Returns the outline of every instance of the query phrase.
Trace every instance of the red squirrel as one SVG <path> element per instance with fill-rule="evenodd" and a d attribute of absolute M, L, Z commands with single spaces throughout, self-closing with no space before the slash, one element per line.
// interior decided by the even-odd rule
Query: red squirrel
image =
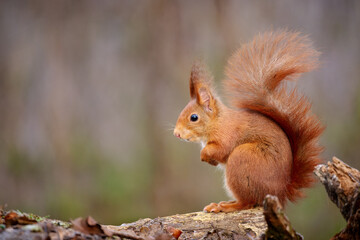
<path fill-rule="evenodd" d="M 226 77 L 223 84 L 226 95 L 231 107 L 224 105 L 216 93 L 213 86 L 213 78 L 201 62 L 196 62 L 192 67 L 190 79 L 190 101 L 179 115 L 174 131 L 174 135 L 182 140 L 201 143 L 201 160 L 215 166 L 219 165 L 223 167 L 225 179 L 225 187 L 234 201 L 230 201 L 210 204 L 203 209 L 207 212 L 230 212 L 249 208 L 260 205 L 267 194 L 276 195 L 283 206 L 287 200 L 294 201 L 303 196 L 301 189 L 311 186 L 314 181 L 312 172 L 315 166 L 321 162 L 319 156 L 323 149 L 318 143 L 319 137 L 324 129 L 318 118 L 310 112 L 311 105 L 305 97 L 297 92 L 296 88 L 289 90 L 286 86 L 286 81 L 296 79 L 302 73 L 315 69 L 318 65 L 318 52 L 314 50 L 308 38 L 296 32 L 279 30 L 274 32 L 269 32 L 255 37 L 253 41 L 242 46 L 229 58 L 225 73 Z"/>

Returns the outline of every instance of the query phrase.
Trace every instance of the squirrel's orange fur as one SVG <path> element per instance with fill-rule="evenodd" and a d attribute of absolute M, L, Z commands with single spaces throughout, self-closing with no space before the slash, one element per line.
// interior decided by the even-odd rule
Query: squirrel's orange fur
<path fill-rule="evenodd" d="M 216 95 L 212 85 L 212 77 L 201 63 L 195 63 L 192 69 L 190 79 L 190 92 L 191 100 L 181 113 L 176 124 L 174 135 L 184 140 L 202 143 L 201 160 L 213 165 L 223 165 L 225 170 L 225 182 L 228 190 L 236 200 L 228 202 L 213 203 L 205 207 L 205 211 L 217 212 L 221 211 L 228 212 L 243 209 L 262 204 L 264 197 L 268 194 L 276 195 L 283 205 L 287 199 L 293 201 L 302 196 L 301 188 L 308 187 L 313 183 L 312 173 L 314 168 L 320 161 L 319 155 L 323 149 L 318 144 L 318 138 L 324 129 L 317 117 L 310 112 L 311 105 L 303 95 L 299 95 L 295 89 L 288 91 L 285 80 L 292 80 L 298 77 L 301 73 L 313 70 L 318 64 L 318 52 L 313 49 L 308 39 L 300 34 L 286 31 L 276 31 L 257 36 L 252 42 L 244 45 L 229 59 L 224 84 L 227 95 L 232 108 L 225 106 Z"/>

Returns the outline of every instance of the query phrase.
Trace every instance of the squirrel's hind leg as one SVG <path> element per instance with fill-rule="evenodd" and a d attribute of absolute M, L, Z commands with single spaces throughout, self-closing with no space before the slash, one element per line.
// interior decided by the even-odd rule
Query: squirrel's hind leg
<path fill-rule="evenodd" d="M 257 205 L 261 204 L 265 193 L 271 192 L 264 188 L 265 184 L 263 178 L 265 178 L 268 169 L 266 164 L 272 161 L 267 161 L 257 149 L 257 143 L 246 143 L 236 147 L 230 155 L 226 163 L 225 186 L 232 194 L 236 200 L 227 202 L 213 203 L 210 204 L 204 208 L 204 212 L 230 212 L 252 208 Z M 263 172 L 258 173 L 259 169 Z M 274 180 L 271 177 L 270 180 Z"/>

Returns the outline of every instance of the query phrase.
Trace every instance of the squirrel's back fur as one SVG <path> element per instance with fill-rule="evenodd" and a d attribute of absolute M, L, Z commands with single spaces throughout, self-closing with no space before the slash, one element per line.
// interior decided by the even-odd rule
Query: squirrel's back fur
<path fill-rule="evenodd" d="M 318 66 L 318 52 L 314 50 L 308 38 L 297 33 L 285 31 L 264 33 L 255 38 L 251 43 L 243 45 L 229 60 L 226 70 L 225 89 L 228 94 L 228 98 L 233 107 L 256 111 L 268 117 L 278 124 L 288 136 L 291 147 L 293 158 L 291 174 L 291 180 L 286 189 L 287 197 L 291 202 L 302 196 L 301 188 L 308 187 L 313 183 L 313 169 L 320 161 L 319 155 L 324 149 L 317 144 L 319 137 L 324 129 L 318 118 L 310 112 L 311 105 L 308 100 L 294 89 L 287 90 L 285 80 L 295 80 L 302 73 L 312 70 Z"/>

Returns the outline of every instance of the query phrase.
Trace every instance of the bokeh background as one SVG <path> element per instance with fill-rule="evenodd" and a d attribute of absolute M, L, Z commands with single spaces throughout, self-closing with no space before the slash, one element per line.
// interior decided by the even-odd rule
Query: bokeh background
<path fill-rule="evenodd" d="M 360 142 L 360 2 L 328 0 L 310 1 L 238 1 L 234 0 L 214 1 L 173 1 L 159 0 L 149 1 L 81 0 L 33 1 L 2 0 L 0 4 L 0 205 L 7 204 L 9 209 L 17 209 L 64 220 L 90 215 L 102 223 L 119 224 L 147 217 L 153 217 L 201 210 L 208 202 L 228 199 L 222 188 L 222 173 L 199 160 L 199 146 L 178 141 L 171 133 L 179 113 L 189 100 L 188 85 L 189 71 L 194 60 L 201 58 L 207 63 L 215 76 L 219 89 L 226 60 L 236 48 L 260 32 L 281 28 L 299 31 L 309 35 L 317 49 L 322 52 L 320 69 L 303 76 L 297 86 L 312 100 L 314 111 L 328 127 L 321 141 L 327 150 L 323 154 L 325 162 L 335 155 L 359 170 Z M 324 188 L 320 184 L 306 192 L 309 197 L 289 206 L 286 211 L 295 228 L 308 239 L 327 239 L 345 226 L 340 213 L 327 197 Z"/>

